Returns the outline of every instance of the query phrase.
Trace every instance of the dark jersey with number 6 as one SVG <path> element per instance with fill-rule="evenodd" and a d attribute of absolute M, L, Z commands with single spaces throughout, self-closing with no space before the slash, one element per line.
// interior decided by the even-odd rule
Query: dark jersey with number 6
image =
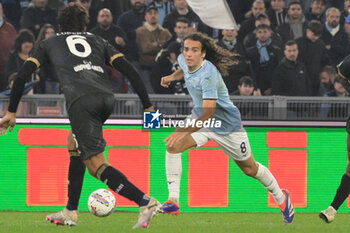
<path fill-rule="evenodd" d="M 28 60 L 34 62 L 38 67 L 48 62 L 56 73 L 67 102 L 67 108 L 69 109 L 73 102 L 80 97 L 92 93 L 108 93 L 113 94 L 109 77 L 106 71 L 105 67 L 108 62 L 112 63 L 113 60 L 123 55 L 102 38 L 87 32 L 65 32 L 40 42 L 38 46 L 33 51 Z"/>

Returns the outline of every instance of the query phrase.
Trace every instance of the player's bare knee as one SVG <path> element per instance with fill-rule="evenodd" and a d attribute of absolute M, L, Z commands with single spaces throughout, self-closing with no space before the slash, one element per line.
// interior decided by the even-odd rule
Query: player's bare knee
<path fill-rule="evenodd" d="M 246 167 L 242 168 L 243 173 L 246 175 L 251 177 L 255 177 L 257 172 L 256 169 L 255 169 L 252 167 Z"/>
<path fill-rule="evenodd" d="M 167 151 L 170 153 L 181 153 L 184 151 L 180 149 L 182 148 L 181 147 L 180 145 L 176 145 L 174 146 L 169 146 L 167 147 Z"/>
<path fill-rule="evenodd" d="M 98 169 L 98 165 L 97 167 L 93 160 L 92 161 L 90 157 L 89 159 L 85 160 L 84 162 L 86 166 L 86 167 L 88 170 L 89 174 L 95 177 L 96 177 L 96 173 Z"/>
<path fill-rule="evenodd" d="M 77 149 L 76 144 L 73 137 L 72 132 L 73 131 L 70 131 L 67 138 L 67 144 L 68 150 L 75 150 Z"/>
<path fill-rule="evenodd" d="M 96 171 L 98 170 L 93 167 L 87 166 L 87 167 L 89 174 L 95 177 L 96 177 Z"/>

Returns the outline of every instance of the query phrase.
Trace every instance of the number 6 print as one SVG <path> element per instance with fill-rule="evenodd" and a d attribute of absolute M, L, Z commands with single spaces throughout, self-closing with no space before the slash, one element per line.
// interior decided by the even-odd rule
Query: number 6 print
<path fill-rule="evenodd" d="M 91 48 L 91 47 L 87 41 L 86 42 L 86 37 L 79 35 L 71 35 L 66 38 L 66 41 L 69 49 L 71 53 L 79 57 L 84 57 L 84 58 L 90 55 L 92 51 Z M 83 46 L 84 50 L 83 52 L 77 50 L 76 47 L 77 44 L 81 44 L 79 45 Z"/>

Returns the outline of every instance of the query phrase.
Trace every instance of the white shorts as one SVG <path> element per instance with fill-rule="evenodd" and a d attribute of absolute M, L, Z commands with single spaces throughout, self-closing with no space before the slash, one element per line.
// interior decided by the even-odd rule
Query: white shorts
<path fill-rule="evenodd" d="M 190 134 L 196 143 L 198 147 L 202 146 L 210 140 L 213 140 L 219 145 L 226 155 L 229 155 L 233 160 L 243 161 L 247 159 L 251 156 L 251 150 L 247 134 L 243 127 L 239 132 L 235 132 L 227 135 L 221 135 L 214 132 L 207 128 L 200 128 L 202 129 Z M 187 119 L 197 118 L 193 112 Z"/>

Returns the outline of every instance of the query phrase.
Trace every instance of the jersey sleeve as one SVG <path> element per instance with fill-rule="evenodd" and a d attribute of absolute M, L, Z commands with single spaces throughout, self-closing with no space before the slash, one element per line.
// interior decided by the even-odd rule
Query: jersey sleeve
<path fill-rule="evenodd" d="M 29 57 L 26 61 L 30 61 L 36 64 L 37 68 L 41 66 L 45 63 L 46 63 L 47 59 L 46 53 L 45 50 L 45 41 L 41 41 L 37 46 L 35 46 L 31 53 Z"/>
<path fill-rule="evenodd" d="M 124 55 L 112 46 L 108 41 L 104 40 L 103 39 L 105 50 L 104 54 L 106 62 L 112 65 L 114 60 L 120 57 L 123 57 Z"/>
<path fill-rule="evenodd" d="M 208 76 L 204 77 L 201 82 L 202 90 L 202 99 L 218 99 L 217 86 L 217 80 L 218 80 L 216 76 L 213 72 L 210 72 Z"/>

